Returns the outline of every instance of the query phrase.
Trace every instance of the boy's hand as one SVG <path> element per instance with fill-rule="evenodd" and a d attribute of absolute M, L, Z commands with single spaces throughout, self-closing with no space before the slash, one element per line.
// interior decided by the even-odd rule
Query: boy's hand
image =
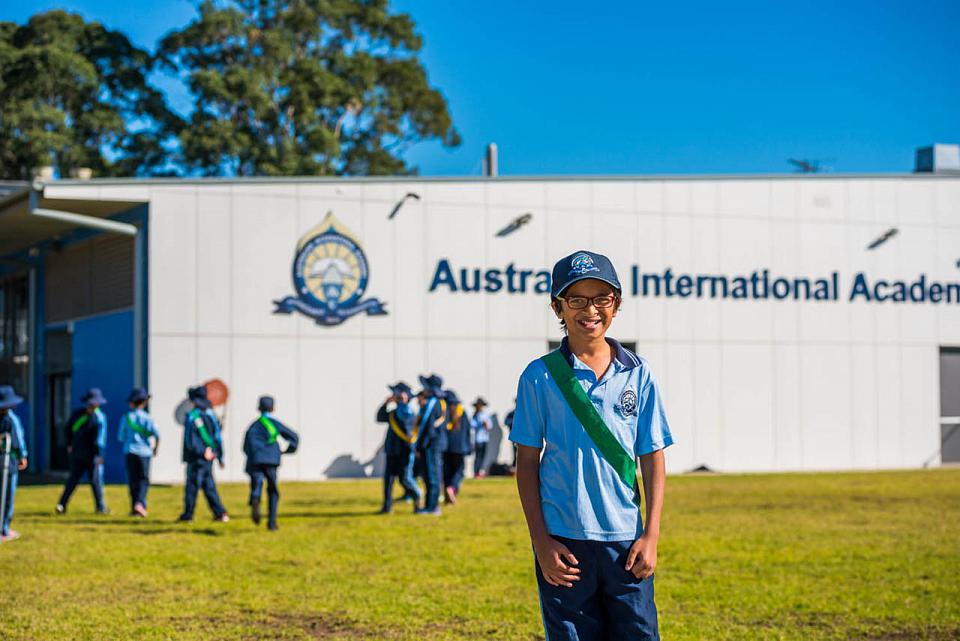
<path fill-rule="evenodd" d="M 575 567 L 579 562 L 570 550 L 560 542 L 548 535 L 543 539 L 534 543 L 535 554 L 542 573 L 546 581 L 553 586 L 573 587 L 572 581 L 579 581 L 580 568 Z"/>
<path fill-rule="evenodd" d="M 648 538 L 644 534 L 634 542 L 629 551 L 625 567 L 626 570 L 630 572 L 638 579 L 645 579 L 653 574 L 656 566 L 657 558 L 657 540 Z"/>
<path fill-rule="evenodd" d="M 204 451 L 203 456 L 204 460 L 208 461 L 212 461 L 215 457 L 213 452 L 211 448 L 207 447 Z"/>
<path fill-rule="evenodd" d="M 19 460 L 18 465 L 18 471 L 22 471 L 26 469 L 28 465 L 28 460 L 25 458 L 23 458 Z"/>

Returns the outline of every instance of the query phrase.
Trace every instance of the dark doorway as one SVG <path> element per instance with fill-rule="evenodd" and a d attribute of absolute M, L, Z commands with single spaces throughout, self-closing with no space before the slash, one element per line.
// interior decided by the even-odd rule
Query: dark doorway
<path fill-rule="evenodd" d="M 49 330 L 46 334 L 46 371 L 49 391 L 47 408 L 49 437 L 48 442 L 50 446 L 49 455 L 49 470 L 68 470 L 68 461 L 65 426 L 71 411 L 72 371 L 72 336 L 65 328 L 63 330 Z"/>

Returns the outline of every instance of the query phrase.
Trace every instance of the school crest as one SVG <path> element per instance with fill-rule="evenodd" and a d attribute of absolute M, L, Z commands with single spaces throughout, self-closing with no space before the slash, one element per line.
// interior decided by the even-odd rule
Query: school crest
<path fill-rule="evenodd" d="M 638 401 L 636 393 L 631 389 L 626 389 L 620 396 L 618 409 L 623 416 L 633 416 L 637 414 Z"/>
<path fill-rule="evenodd" d="M 591 256 L 584 253 L 578 253 L 571 261 L 571 268 L 568 275 L 581 275 L 586 273 L 600 271 L 598 267 L 596 267 Z"/>
<path fill-rule="evenodd" d="M 369 275 L 367 259 L 357 240 L 334 216 L 329 211 L 321 223 L 307 232 L 299 241 L 294 259 L 292 272 L 295 295 L 272 301 L 276 305 L 273 314 L 289 314 L 296 311 L 314 319 L 317 324 L 327 326 L 338 325 L 353 315 L 363 312 L 369 315 L 383 315 L 387 313 L 382 302 L 375 298 L 362 299 L 368 283 Z"/>

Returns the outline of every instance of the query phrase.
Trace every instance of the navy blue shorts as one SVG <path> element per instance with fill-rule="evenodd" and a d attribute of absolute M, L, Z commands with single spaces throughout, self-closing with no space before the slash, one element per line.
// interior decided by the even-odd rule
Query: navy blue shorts
<path fill-rule="evenodd" d="M 546 641 L 599 641 L 603 640 L 660 641 L 654 595 L 654 576 L 641 580 L 624 569 L 628 553 L 633 541 L 586 541 L 554 537 L 570 549 L 579 562 L 580 580 L 573 582 L 573 587 L 555 587 L 546 582 L 539 568 L 539 564 L 535 562 Z"/>

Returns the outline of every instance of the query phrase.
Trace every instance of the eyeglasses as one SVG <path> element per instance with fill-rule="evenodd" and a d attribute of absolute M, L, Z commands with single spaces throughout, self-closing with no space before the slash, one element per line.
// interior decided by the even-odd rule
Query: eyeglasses
<path fill-rule="evenodd" d="M 608 308 L 613 306 L 618 298 L 614 295 L 602 295 L 591 298 L 581 296 L 559 297 L 556 298 L 566 302 L 569 308 L 576 310 L 583 309 L 592 303 L 595 308 Z"/>

